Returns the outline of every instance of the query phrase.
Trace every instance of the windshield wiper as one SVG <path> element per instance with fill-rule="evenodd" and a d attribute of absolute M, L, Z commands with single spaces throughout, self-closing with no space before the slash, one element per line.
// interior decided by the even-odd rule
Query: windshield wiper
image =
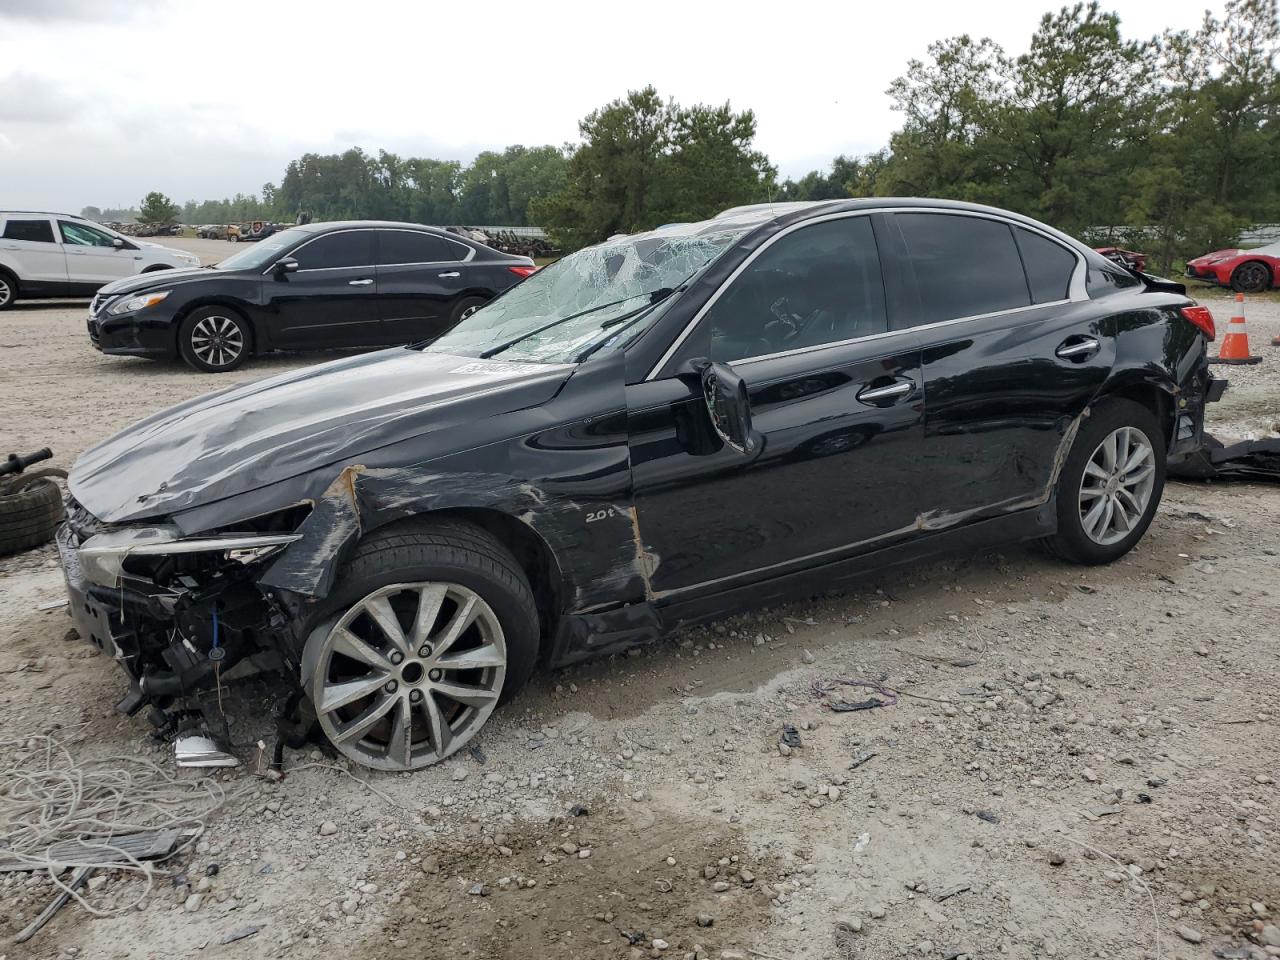
<path fill-rule="evenodd" d="M 569 321 L 645 296 L 652 297 L 657 294 L 661 294 L 660 300 L 671 292 L 670 288 L 661 288 L 654 291 L 637 294 L 591 308 L 547 323 L 479 354 L 479 358 L 488 359 L 523 341 Z M 646 309 L 658 300 L 653 300 L 640 309 Z M 612 322 L 620 322 L 630 315 L 625 315 Z M 613 324 L 608 321 L 601 328 Z"/>

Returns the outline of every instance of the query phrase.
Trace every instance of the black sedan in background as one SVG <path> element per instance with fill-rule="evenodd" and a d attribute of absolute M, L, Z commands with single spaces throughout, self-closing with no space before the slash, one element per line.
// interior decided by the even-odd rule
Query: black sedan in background
<path fill-rule="evenodd" d="M 272 351 L 398 345 L 435 338 L 537 269 L 529 258 L 502 253 L 474 241 L 425 226 L 396 222 L 353 221 L 309 224 L 281 231 L 211 267 L 153 273 L 117 281 L 102 287 L 91 303 L 88 331 L 94 346 L 106 354 L 164 358 L 180 356 L 198 370 L 218 373 L 236 368 L 250 355 Z"/>

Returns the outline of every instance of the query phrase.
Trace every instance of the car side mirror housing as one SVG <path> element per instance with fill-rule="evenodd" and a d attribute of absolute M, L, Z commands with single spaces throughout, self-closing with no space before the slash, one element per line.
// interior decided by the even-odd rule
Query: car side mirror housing
<path fill-rule="evenodd" d="M 283 275 L 289 273 L 293 273 L 299 271 L 299 264 L 297 260 L 292 258 L 285 258 L 276 262 L 273 267 L 274 271 L 277 275 Z"/>
<path fill-rule="evenodd" d="M 116 238 L 112 238 L 112 247 L 116 249 L 121 249 L 125 247 L 125 241 L 117 236 Z"/>
<path fill-rule="evenodd" d="M 693 358 L 686 366 L 687 373 L 697 376 L 713 431 L 726 445 L 742 454 L 753 455 L 758 449 L 759 441 L 752 428 L 752 419 L 748 392 L 745 382 L 728 364 L 713 362 L 706 358 Z"/>

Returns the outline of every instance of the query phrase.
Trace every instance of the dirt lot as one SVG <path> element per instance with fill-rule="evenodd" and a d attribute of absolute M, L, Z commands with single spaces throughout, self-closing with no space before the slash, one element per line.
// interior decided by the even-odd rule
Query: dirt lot
<path fill-rule="evenodd" d="M 411 776 L 350 772 L 318 749 L 288 756 L 293 771 L 280 783 L 254 777 L 248 765 L 213 778 L 231 797 L 194 846 L 146 893 L 142 881 L 113 875 L 87 895 L 103 919 L 73 904 L 24 947 L 10 941 L 54 895 L 47 877 L 0 873 L 0 958 L 321 957 L 576 958 L 695 957 L 785 960 L 867 957 L 1243 957 L 1280 953 L 1280 818 L 1277 682 L 1280 667 L 1280 488 L 1251 485 L 1172 485 L 1140 549 L 1108 569 L 1069 568 L 1022 547 L 899 572 L 854 591 L 730 619 L 627 657 L 538 676 L 527 691 L 488 724 L 477 751 Z M 52 446 L 65 466 L 88 445 L 155 409 L 203 391 L 322 359 L 318 356 L 259 359 L 232 375 L 202 376 L 181 366 L 102 357 L 88 347 L 82 303 L 26 305 L 0 316 L 2 449 Z M 50 547 L 0 562 L 0 768 L 18 762 L 51 733 L 78 757 L 146 758 L 171 770 L 171 750 L 150 740 L 148 721 L 112 712 L 125 683 L 89 646 L 67 638 L 66 611 L 39 607 L 61 597 L 61 578 Z M 1226 371 L 1233 387 L 1213 412 L 1213 429 L 1225 436 L 1263 435 L 1280 417 L 1280 301 L 1249 303 L 1250 331 L 1263 365 Z M 256 678 L 232 688 L 226 704 L 243 757 L 262 734 L 277 691 Z M 815 689 L 838 678 L 878 681 L 899 692 L 893 706 L 841 714 L 825 703 L 867 698 L 867 688 Z M 217 258 L 227 243 L 168 240 Z M 783 724 L 795 725 L 803 746 L 779 750 Z M 1226 299 L 1207 295 L 1222 328 L 1230 311 Z M 226 934 L 249 926 L 257 933 L 224 945 Z"/>

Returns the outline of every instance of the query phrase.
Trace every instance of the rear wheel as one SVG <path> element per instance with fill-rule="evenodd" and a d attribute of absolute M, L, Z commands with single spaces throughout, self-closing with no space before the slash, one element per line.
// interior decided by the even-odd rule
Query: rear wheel
<path fill-rule="evenodd" d="M 15 278 L 5 270 L 0 270 L 0 310 L 6 309 L 12 306 L 16 299 L 17 293 L 17 283 Z"/>
<path fill-rule="evenodd" d="M 1246 293 L 1255 293 L 1264 292 L 1270 286 L 1271 272 L 1267 265 L 1259 261 L 1249 261 L 1238 266 L 1233 272 L 1231 278 L 1231 286 L 1234 291 Z"/>
<path fill-rule="evenodd" d="M 1162 495 L 1165 479 L 1165 443 L 1157 417 L 1149 409 L 1133 401 L 1119 398 L 1101 402 L 1080 428 L 1058 480 L 1056 495 L 1058 532 L 1044 542 L 1050 551 L 1062 558 L 1081 564 L 1098 564 L 1112 562 L 1132 549 L 1149 528 Z"/>
<path fill-rule="evenodd" d="M 247 321 L 235 311 L 219 306 L 197 309 L 185 318 L 180 328 L 178 337 L 179 349 L 184 360 L 193 367 L 204 372 L 225 372 L 239 367 L 251 350 L 251 335 Z"/>
<path fill-rule="evenodd" d="M 470 316 L 487 303 L 485 298 L 474 296 L 461 297 L 454 306 L 450 316 L 450 328 Z"/>
<path fill-rule="evenodd" d="M 528 581 L 511 552 L 487 532 L 467 524 L 439 520 L 375 533 L 358 546 L 327 606 L 328 612 L 311 631 L 303 655 L 303 682 L 310 695 L 320 727 L 334 747 L 358 764 L 384 770 L 412 770 L 438 762 L 472 742 L 495 708 L 522 687 L 533 670 L 538 646 L 539 620 Z"/>

